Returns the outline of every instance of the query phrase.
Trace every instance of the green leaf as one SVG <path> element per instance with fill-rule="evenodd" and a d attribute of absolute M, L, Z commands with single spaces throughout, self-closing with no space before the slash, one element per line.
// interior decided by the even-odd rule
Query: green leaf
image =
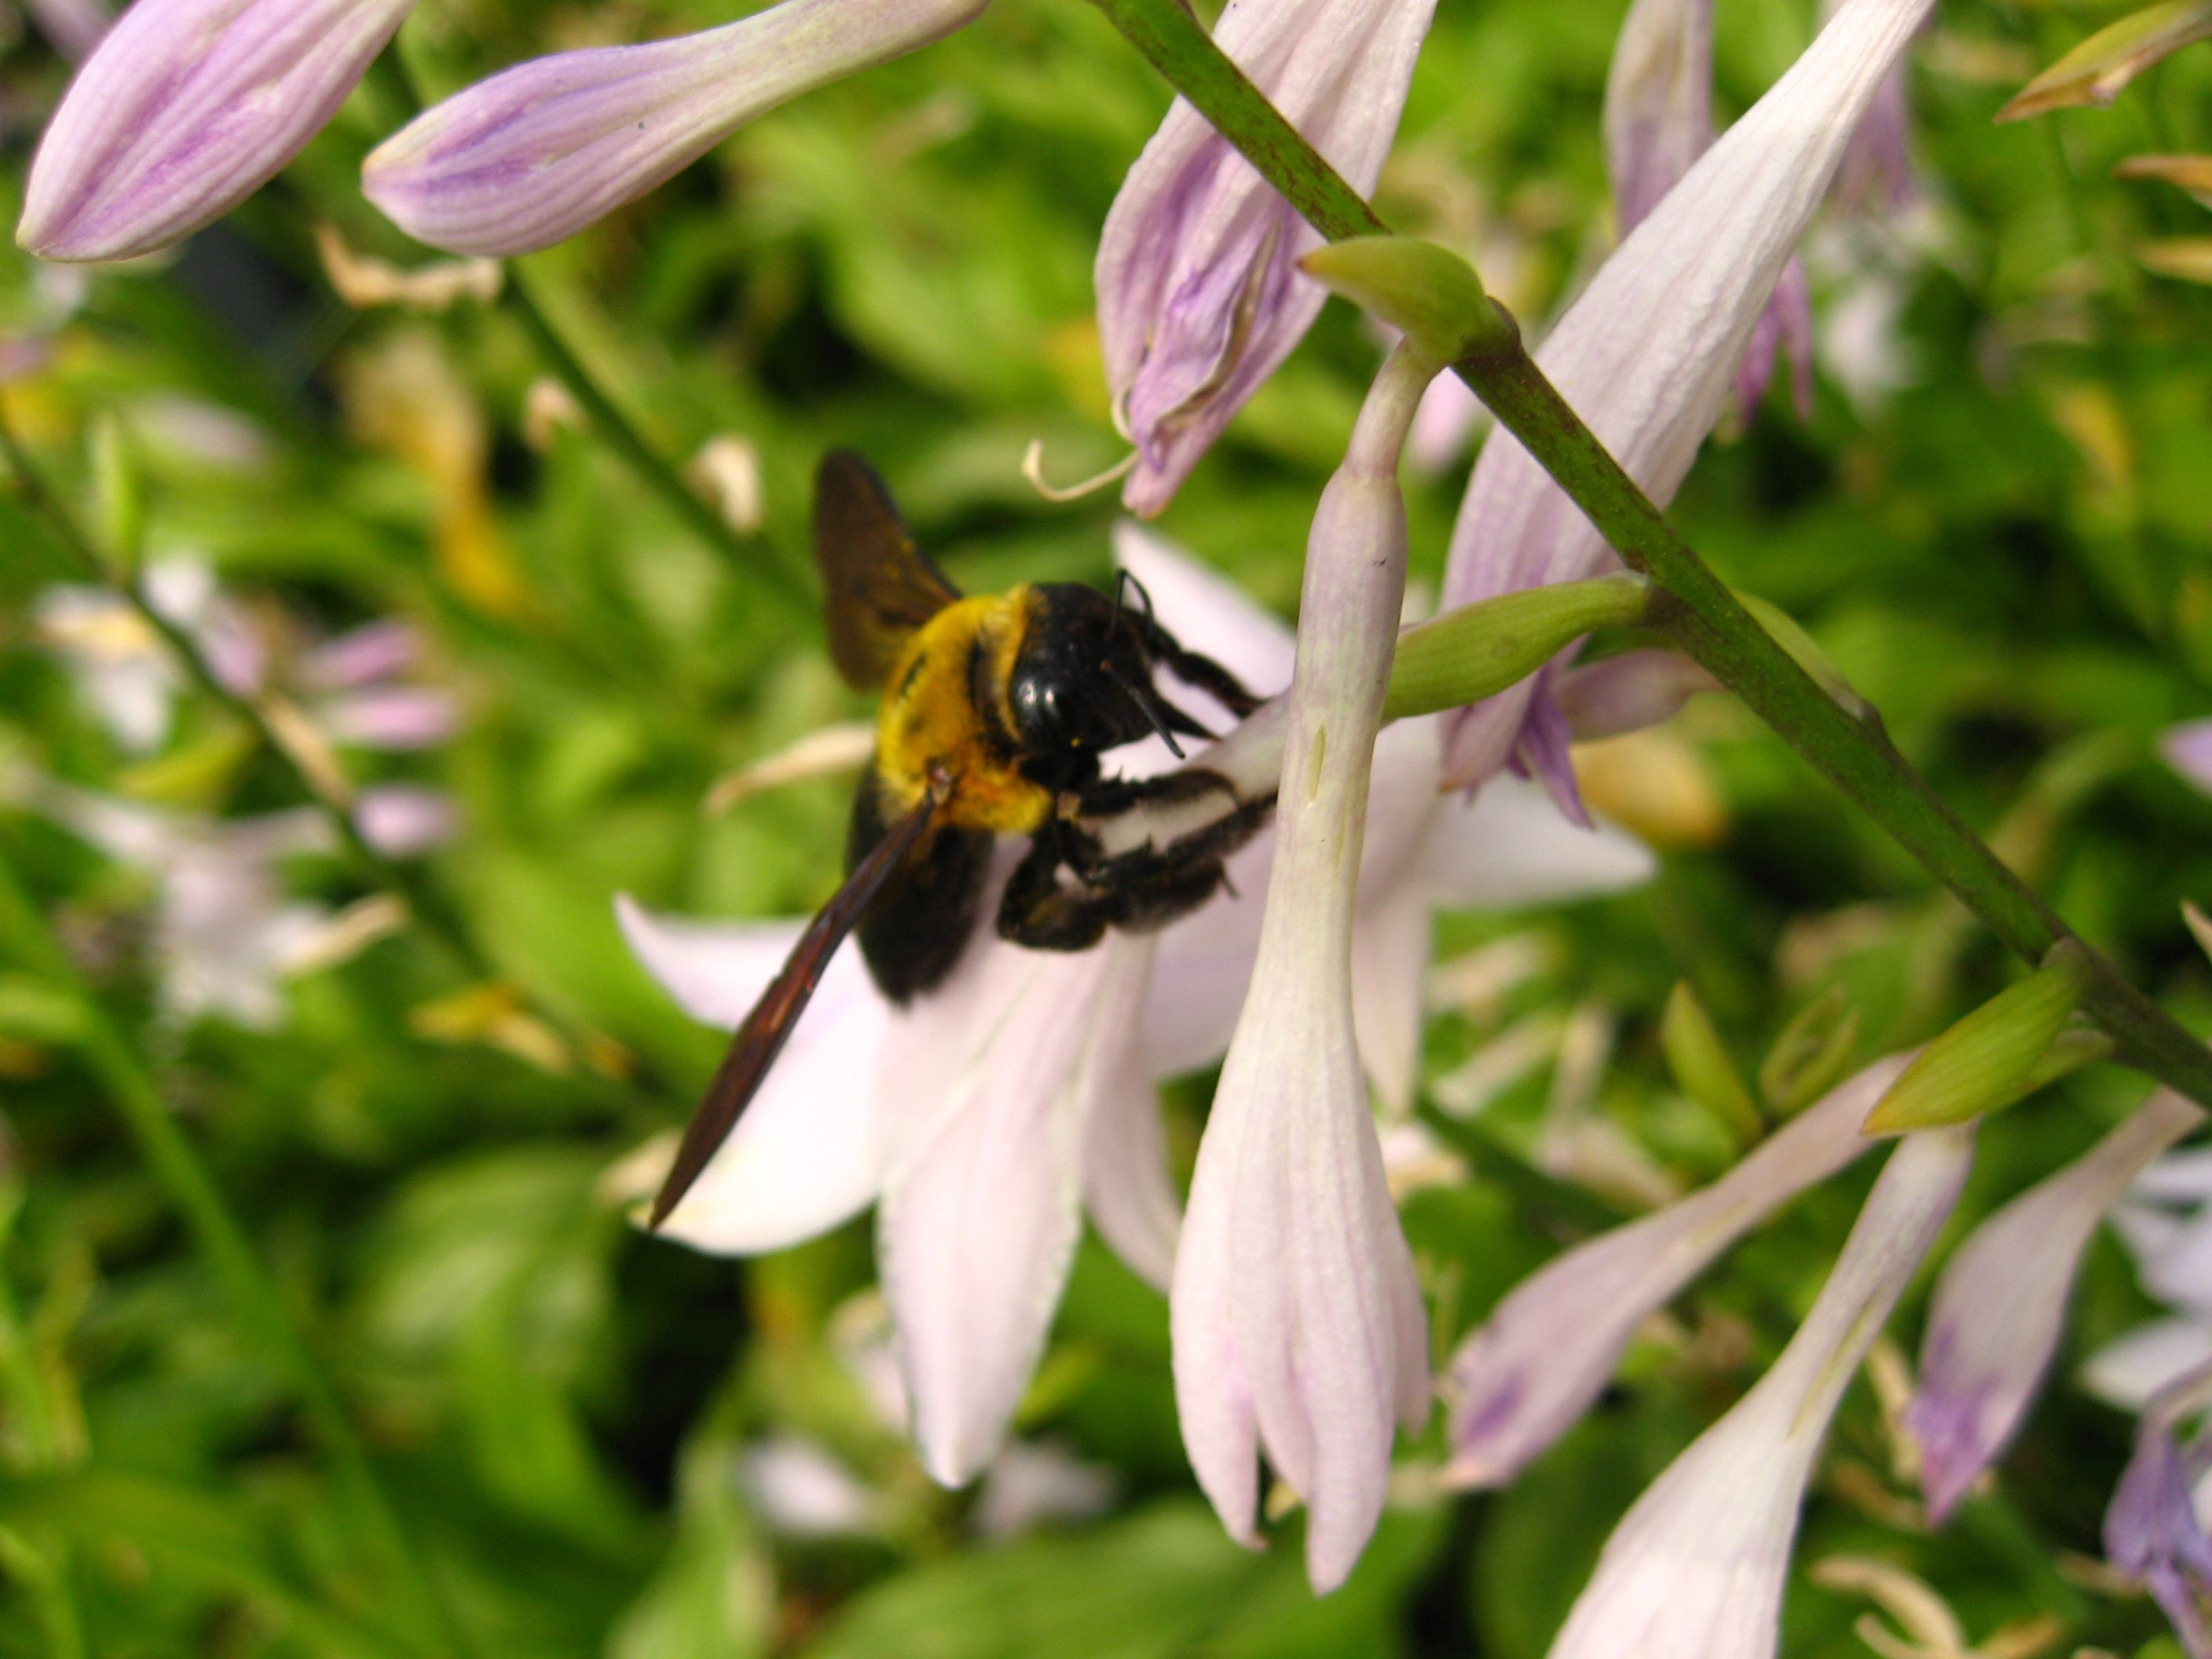
<path fill-rule="evenodd" d="M 2066 107 L 2110 104 L 2136 76 L 2182 47 L 2212 36 L 2212 4 L 2204 0 L 2166 0 L 2135 13 L 2095 33 L 2030 82 L 1997 112 L 1997 121 L 2015 120 Z"/>

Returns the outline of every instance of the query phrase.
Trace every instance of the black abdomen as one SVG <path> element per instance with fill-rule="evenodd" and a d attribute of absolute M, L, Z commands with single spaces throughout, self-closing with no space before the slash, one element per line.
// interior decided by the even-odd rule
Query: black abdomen
<path fill-rule="evenodd" d="M 903 866 L 890 877 L 855 930 L 871 977 L 887 997 L 900 1006 L 944 982 L 969 940 L 988 870 L 994 836 L 985 832 L 946 827 L 939 829 Z M 846 861 L 848 872 L 882 838 L 886 830 L 872 776 L 858 788 L 849 829 Z"/>

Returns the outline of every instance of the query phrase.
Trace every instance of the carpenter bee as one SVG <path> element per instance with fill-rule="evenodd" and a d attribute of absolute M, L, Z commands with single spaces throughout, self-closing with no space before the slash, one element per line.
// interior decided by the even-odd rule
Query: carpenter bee
<path fill-rule="evenodd" d="M 785 965 L 738 1028 L 650 1212 L 658 1227 L 730 1133 L 799 1018 L 836 949 L 855 931 L 870 975 L 890 1000 L 905 1005 L 945 981 L 969 942 L 988 885 L 993 843 L 1000 836 L 1027 837 L 1030 845 L 1006 880 L 995 918 L 999 936 L 1030 948 L 1075 951 L 1096 944 L 1109 927 L 1149 931 L 1191 912 L 1224 884 L 1224 861 L 1264 823 L 1273 798 L 1244 799 L 1222 775 L 1194 767 L 1143 781 L 1104 776 L 1103 753 L 1153 734 L 1181 757 L 1177 738 L 1210 735 L 1156 687 L 1160 668 L 1241 718 L 1258 702 L 1225 667 L 1180 643 L 1153 616 L 1143 588 L 1125 574 L 1113 598 L 1081 584 L 1030 583 L 996 596 L 962 597 L 911 538 L 874 469 L 851 452 L 831 452 L 818 470 L 812 532 L 832 658 L 846 681 L 881 697 L 874 755 L 855 794 L 842 886 L 804 931 Z M 1223 815 L 1179 839 L 1108 855 L 1087 821 L 1217 793 L 1227 799 Z"/>

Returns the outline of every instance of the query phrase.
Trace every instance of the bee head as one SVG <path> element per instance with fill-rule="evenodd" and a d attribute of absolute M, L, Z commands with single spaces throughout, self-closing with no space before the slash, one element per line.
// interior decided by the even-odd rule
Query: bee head
<path fill-rule="evenodd" d="M 1040 755 L 1079 750 L 1104 751 L 1156 733 L 1180 757 L 1174 733 L 1206 736 L 1202 727 L 1156 691 L 1143 621 L 1137 612 L 1085 586 L 1048 583 L 1036 588 L 1036 604 L 1015 661 L 1008 696 L 1018 733 L 1025 747 Z"/>

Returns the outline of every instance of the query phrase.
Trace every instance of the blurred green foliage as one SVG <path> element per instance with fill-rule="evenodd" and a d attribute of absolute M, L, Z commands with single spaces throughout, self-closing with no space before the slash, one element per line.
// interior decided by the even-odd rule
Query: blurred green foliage
<path fill-rule="evenodd" d="M 605 1036 L 630 1058 L 626 1077 L 483 1041 L 450 1000 L 471 988 L 434 943 L 414 933 L 291 984 L 276 1033 L 155 1014 L 143 882 L 27 817 L 0 817 L 0 849 L 96 975 L 372 1448 L 415 1548 L 487 1653 L 821 1659 L 1541 1653 L 1607 1531 L 1645 1479 L 1718 1413 L 1786 1338 L 1838 1246 L 1864 1171 L 1813 1193 L 1698 1285 L 1599 1409 L 1512 1490 L 1446 1500 L 1416 1477 L 1351 1584 L 1316 1602 L 1297 1569 L 1295 1520 L 1268 1553 L 1231 1545 L 1194 1494 L 1175 1437 L 1164 1305 L 1088 1243 L 1021 1429 L 1113 1471 L 1112 1511 L 1012 1541 L 979 1540 L 969 1497 L 922 1476 L 844 1357 L 871 1313 L 865 1222 L 780 1257 L 731 1264 L 640 1236 L 610 1196 L 606 1172 L 681 1116 L 717 1054 L 635 965 L 614 929 L 623 890 L 672 910 L 787 914 L 819 902 L 836 879 L 844 787 L 820 781 L 753 798 L 717 818 L 699 802 L 715 779 L 823 724 L 864 712 L 829 672 L 811 617 L 717 559 L 583 431 L 526 418 L 542 370 L 508 313 L 465 304 L 439 318 L 353 311 L 319 270 L 312 230 L 321 219 L 364 252 L 415 257 L 358 199 L 355 169 L 392 123 L 374 82 L 277 185 L 173 259 L 85 276 L 0 255 L 0 333 L 51 336 L 51 361 L 6 392 L 12 419 L 96 523 L 112 421 L 135 468 L 147 555 L 206 558 L 237 593 L 271 597 L 320 626 L 417 619 L 469 719 L 448 750 L 384 769 L 459 794 L 466 834 L 434 861 L 521 1006 Z M 1991 112 L 2030 74 L 2117 11 L 2112 6 L 1960 0 L 1916 58 L 1919 211 L 1881 225 L 1830 225 L 1811 258 L 1826 323 L 1812 419 L 1777 394 L 1747 429 L 1711 447 L 1679 504 L 1679 521 L 1732 580 L 1784 606 L 1882 712 L 1947 797 L 2170 1009 L 2212 1025 L 2211 975 L 2177 907 L 2212 892 L 2212 806 L 2155 761 L 2162 726 L 2212 709 L 2212 295 L 2143 272 L 2144 239 L 2202 230 L 2202 208 L 2110 166 L 2142 151 L 2212 146 L 2212 52 L 2185 52 L 2131 88 L 2113 109 L 1993 127 Z M 1009 3 L 926 53 L 828 89 L 763 120 L 642 204 L 531 264 L 529 278 L 619 401 L 679 459 L 722 434 L 758 451 L 767 518 L 757 556 L 797 569 L 806 478 L 832 443 L 869 453 L 957 580 L 985 587 L 1106 570 L 1110 500 L 1042 504 L 1016 465 L 1040 436 L 1055 477 L 1110 462 L 1088 272 L 1097 230 L 1122 173 L 1168 100 L 1087 6 Z M 406 1635 L 356 1547 L 362 1522 L 72 1049 L 72 1007 L 33 976 L 0 969 L 0 1655 L 386 1655 Z M 1713 699 L 1623 762 L 1613 796 L 1662 844 L 1664 868 L 1648 890 L 1534 915 L 1451 918 L 1442 953 L 1527 951 L 1526 975 L 1447 1010 L 1429 1037 L 1429 1076 L 1447 1076 L 1501 1032 L 1566 1018 L 1613 1046 L 1591 1105 L 1673 1181 L 1707 1179 L 1738 1152 L 1740 1127 L 1685 1100 L 1665 1063 L 1662 1010 L 1686 980 L 1744 1078 L 1798 1010 L 1835 986 L 1861 1011 L 1860 1058 L 1918 1040 L 2008 981 L 1990 942 L 1775 741 Z M 1602 256 L 1609 234 L 1596 113 L 1620 0 L 1444 0 L 1380 202 L 1396 224 L 1468 251 L 1525 319 L 1540 319 Z M 2068 1365 L 2148 1305 L 2109 1245 L 2092 1256 L 2051 1390 L 1994 1488 L 1934 1535 L 1904 1523 L 1890 1440 L 1863 1387 L 1848 1402 L 1808 1513 L 1801 1561 L 1844 1551 L 1895 1559 L 1936 1584 L 1976 1633 L 2048 1613 L 2073 1644 L 2166 1653 L 2146 1604 L 2113 1595 L 2073 1565 L 2125 1454 L 2124 1420 L 2064 1384 Z M 1162 526 L 1267 603 L 1294 601 L 1308 516 L 1378 352 L 1364 325 L 1335 306 L 1186 489 Z M 272 759 L 189 699 L 161 768 L 134 763 L 87 711 L 30 622 L 34 598 L 68 571 L 46 527 L 0 495 L 0 758 L 173 803 L 240 814 L 295 803 Z M 1407 1223 L 1437 1309 L 1439 1346 L 1455 1340 L 1524 1272 L 1619 1213 L 1620 1201 L 1540 1171 L 1534 1154 L 1554 1071 L 1514 1079 L 1478 1117 L 1424 1109 L 1468 1168 L 1411 1199 Z M 402 47 L 440 89 L 556 45 L 648 37 L 734 15 L 731 3 L 430 3 Z M 2009 1114 L 1986 1135 L 1960 1226 L 2086 1144 L 2143 1091 L 2112 1068 L 2094 1068 Z M 801 1436 L 874 1496 L 866 1522 L 834 1538 L 779 1536 L 740 1478 L 749 1448 Z M 1741 107 L 1810 38 L 1805 0 L 1720 0 L 1721 94 Z M 33 35 L 7 35 L 0 196 L 11 209 L 44 111 L 65 78 Z M 1803 1583 L 1793 1589 L 1786 1651 L 1844 1656 L 1860 1603 Z M 1416 574 L 1433 583 L 1464 470 L 1410 489 Z M 302 890 L 337 904 L 366 896 L 334 860 L 294 871 Z M 1206 1091 L 1170 1091 L 1172 1139 L 1187 1168 Z"/>

